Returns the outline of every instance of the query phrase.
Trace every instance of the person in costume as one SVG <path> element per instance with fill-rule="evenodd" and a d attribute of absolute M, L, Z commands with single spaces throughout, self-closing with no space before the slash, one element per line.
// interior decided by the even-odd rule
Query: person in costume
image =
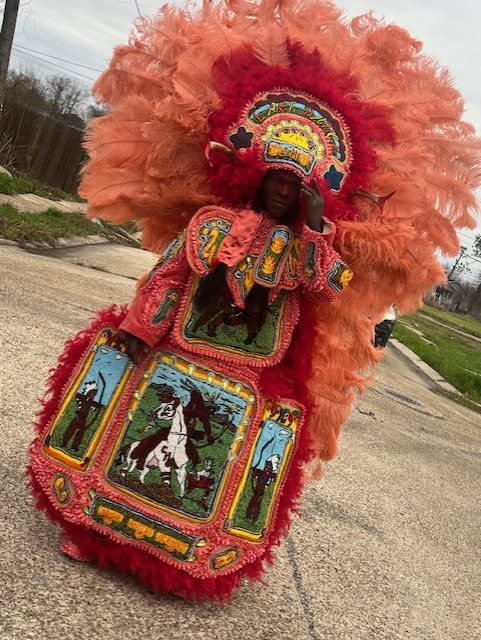
<path fill-rule="evenodd" d="M 463 104 L 448 75 L 422 53 L 420 44 L 401 28 L 379 22 L 370 14 L 347 20 L 331 2 L 322 0 L 224 0 L 190 10 L 165 6 L 154 19 L 141 19 L 128 45 L 116 48 L 109 68 L 94 86 L 97 99 L 111 106 L 111 114 L 91 122 L 86 145 L 90 156 L 82 177 L 81 194 L 89 200 L 89 215 L 119 222 L 138 220 L 144 246 L 161 256 L 153 271 L 141 281 L 131 305 L 101 310 L 91 325 L 68 342 L 49 381 L 32 448 L 29 472 L 37 505 L 62 527 L 67 554 L 133 573 L 150 588 L 195 600 L 229 598 L 243 577 L 260 579 L 274 547 L 286 533 L 306 479 L 319 477 L 321 463 L 337 455 L 337 438 L 350 412 L 355 394 L 367 385 L 362 374 L 382 356 L 372 345 L 374 325 L 394 298 L 402 313 L 420 306 L 423 294 L 444 277 L 436 253 L 457 253 L 456 227 L 474 225 L 475 190 L 480 183 L 481 145 L 471 126 L 462 121 Z M 76 449 L 69 438 L 79 396 L 91 380 L 96 381 L 95 411 Z"/>
<path fill-rule="evenodd" d="M 147 285 L 140 290 L 120 328 L 126 333 L 129 354 L 135 360 L 146 345 L 153 348 L 171 327 L 191 269 L 202 278 L 195 293 L 195 303 L 199 312 L 191 328 L 194 334 L 206 325 L 208 337 L 216 338 L 216 329 L 222 324 L 231 327 L 245 327 L 244 345 L 252 344 L 265 323 L 268 307 L 272 305 L 283 291 L 294 291 L 299 285 L 304 291 L 319 295 L 321 299 L 332 300 L 351 278 L 351 272 L 332 248 L 332 242 L 335 232 L 334 225 L 322 216 L 324 201 L 316 183 L 310 188 L 286 162 L 286 169 L 267 170 L 255 199 L 258 211 L 248 210 L 233 213 L 221 209 L 219 215 L 226 217 L 226 227 L 232 219 L 232 225 L 225 237 L 211 248 L 213 238 L 218 239 L 217 228 L 209 228 L 215 208 L 207 208 L 196 214 L 187 232 L 187 244 L 181 244 L 184 240 L 176 240 L 177 248 L 174 263 L 167 252 L 148 279 Z M 176 292 L 176 304 L 172 304 L 159 323 L 159 309 L 165 305 L 165 295 L 174 287 Z M 201 236 L 201 247 L 190 246 L 188 238 L 197 233 Z M 305 208 L 305 223 L 300 217 L 301 208 Z M 198 251 L 200 259 L 187 258 Z M 299 231 L 290 238 L 290 229 Z M 215 357 L 215 350 L 205 354 Z M 246 236 L 239 243 L 241 233 Z"/>

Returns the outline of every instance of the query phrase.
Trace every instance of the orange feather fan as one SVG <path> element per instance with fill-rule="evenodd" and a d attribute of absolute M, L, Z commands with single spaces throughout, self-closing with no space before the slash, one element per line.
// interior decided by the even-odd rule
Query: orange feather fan
<path fill-rule="evenodd" d="M 291 43 L 301 43 L 304 55 L 319 55 L 325 70 L 351 79 L 356 88 L 351 98 L 374 105 L 385 113 L 396 142 L 369 140 L 377 161 L 369 176 L 369 192 L 381 195 L 395 192 L 382 209 L 353 192 L 347 205 L 352 214 L 349 218 L 331 211 L 337 225 L 336 248 L 356 273 L 352 282 L 334 304 L 315 306 L 315 339 L 312 352 L 313 374 L 307 385 L 316 412 L 309 422 L 316 458 L 326 460 L 335 456 L 337 436 L 351 409 L 354 390 L 362 390 L 367 380 L 359 373 L 375 363 L 379 356 L 371 346 L 372 323 L 394 301 L 403 312 L 419 307 L 424 293 L 444 277 L 436 258 L 438 250 L 454 256 L 458 248 L 455 227 L 474 227 L 475 189 L 481 184 L 481 145 L 472 127 L 462 121 L 463 101 L 446 70 L 422 53 L 422 44 L 401 28 L 378 21 L 370 13 L 348 21 L 332 2 L 319 0 L 227 0 L 205 4 L 201 9 L 191 11 L 165 6 L 154 19 L 140 19 L 128 45 L 116 48 L 109 68 L 95 84 L 95 98 L 110 105 L 112 113 L 91 123 L 86 145 L 90 158 L 83 172 L 81 194 L 89 200 L 89 215 L 119 223 L 132 218 L 140 222 L 145 246 L 156 252 L 184 226 L 199 207 L 221 199 L 211 190 L 204 150 L 209 140 L 209 117 L 224 106 L 211 71 L 215 62 L 248 47 L 263 69 L 268 68 L 281 79 L 291 64 Z"/>

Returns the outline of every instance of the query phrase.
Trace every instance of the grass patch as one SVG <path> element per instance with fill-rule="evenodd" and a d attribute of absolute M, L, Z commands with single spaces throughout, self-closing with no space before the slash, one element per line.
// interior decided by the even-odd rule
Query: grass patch
<path fill-rule="evenodd" d="M 19 211 L 14 207 L 8 204 L 2 204 L 0 208 L 0 236 L 24 245 L 28 243 L 36 244 L 43 243 L 54 246 L 59 238 L 78 236 L 99 235 L 99 227 L 94 223 L 86 219 L 82 214 L 69 212 L 62 212 L 52 208 L 38 214 L 33 214 Z"/>
<path fill-rule="evenodd" d="M 6 174 L 0 173 L 0 193 L 9 195 L 31 193 L 33 186 L 30 182 L 22 178 L 18 177 L 10 177 Z"/>
<path fill-rule="evenodd" d="M 20 175 L 13 177 L 0 173 L 0 193 L 10 195 L 30 193 L 53 200 L 66 200 L 70 201 L 83 202 L 83 200 L 77 196 L 65 192 L 58 188 L 45 185 L 40 182 L 33 177 Z"/>
<path fill-rule="evenodd" d="M 422 315 L 424 314 L 434 319 L 476 336 L 481 338 L 481 321 L 478 320 L 468 315 L 447 311 L 425 305 L 419 313 Z"/>
<path fill-rule="evenodd" d="M 395 325 L 393 335 L 416 354 L 470 400 L 477 403 L 481 403 L 481 343 L 459 334 L 450 327 L 440 325 L 431 321 L 418 311 L 415 315 L 405 316 Z M 444 321 L 449 322 L 449 315 L 455 315 L 448 313 Z"/>
<path fill-rule="evenodd" d="M 85 237 L 93 235 L 105 237 L 109 241 L 128 246 L 139 247 L 140 243 L 134 238 L 135 224 L 131 222 L 118 226 L 102 221 L 101 226 L 87 219 L 82 213 L 66 212 L 50 208 L 43 212 L 36 214 L 21 212 L 10 204 L 2 204 L 0 208 L 0 237 L 17 242 L 22 246 L 29 244 L 55 246 L 60 238 Z"/>

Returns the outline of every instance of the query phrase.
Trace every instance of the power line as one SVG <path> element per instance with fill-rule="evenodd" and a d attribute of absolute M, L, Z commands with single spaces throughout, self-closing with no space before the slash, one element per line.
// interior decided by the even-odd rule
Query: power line
<path fill-rule="evenodd" d="M 58 57 L 45 53 L 28 48 L 21 45 L 15 44 L 15 48 L 22 49 L 29 52 L 34 53 L 63 62 L 65 63 L 101 73 L 103 71 L 89 66 L 74 62 Z"/>
<path fill-rule="evenodd" d="M 137 11 L 139 15 L 139 17 L 142 17 L 142 14 L 137 0 L 134 0 L 136 8 L 137 8 Z"/>
<path fill-rule="evenodd" d="M 15 47 L 12 47 L 14 55 L 22 55 L 30 59 L 34 59 L 40 61 L 45 64 L 64 70 L 70 74 L 75 75 L 88 80 L 92 83 L 96 81 L 96 80 L 85 75 L 67 68 L 63 66 L 38 57 L 30 54 L 27 54 L 21 51 L 15 50 Z"/>
<path fill-rule="evenodd" d="M 68 72 L 70 74 L 76 75 L 86 79 L 93 83 L 97 80 L 92 78 L 85 75 L 67 68 L 63 66 L 38 57 L 31 54 L 28 54 L 22 51 L 17 50 L 15 46 L 12 49 L 16 55 L 22 55 L 26 57 L 38 60 L 44 63 L 63 70 Z"/>

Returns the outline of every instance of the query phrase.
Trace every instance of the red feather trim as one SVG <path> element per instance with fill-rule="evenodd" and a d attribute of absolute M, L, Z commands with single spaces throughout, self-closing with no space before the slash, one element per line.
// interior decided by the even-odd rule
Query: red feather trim
<path fill-rule="evenodd" d="M 237 572 L 216 578 L 198 579 L 157 559 L 143 550 L 116 543 L 106 536 L 65 520 L 59 510 L 55 508 L 37 481 L 29 465 L 27 469 L 30 486 L 38 509 L 45 511 L 50 520 L 60 525 L 64 533 L 78 548 L 83 557 L 94 560 L 100 568 L 114 568 L 120 572 L 133 574 L 147 587 L 158 592 L 174 594 L 190 600 L 229 600 L 243 577 L 253 581 L 261 580 L 265 569 L 264 562 L 273 563 L 272 546 L 278 545 L 289 529 L 291 521 L 291 512 L 297 510 L 300 495 L 304 482 L 303 466 L 312 456 L 306 421 L 289 473 L 286 478 L 280 505 L 268 539 L 263 557 L 240 568 Z M 46 393 L 35 426 L 37 433 L 43 433 L 58 407 L 65 384 L 86 349 L 103 326 L 117 327 L 125 316 L 125 307 L 112 307 L 98 313 L 90 326 L 68 341 L 55 369 L 51 371 Z M 298 332 L 292 346 L 284 362 L 267 372 L 262 381 L 264 389 L 274 399 L 282 395 L 293 397 L 304 403 L 308 402 L 304 383 L 308 374 L 297 354 L 301 352 L 307 353 L 309 342 L 309 332 Z M 32 443 L 32 449 L 42 446 L 38 438 Z"/>

